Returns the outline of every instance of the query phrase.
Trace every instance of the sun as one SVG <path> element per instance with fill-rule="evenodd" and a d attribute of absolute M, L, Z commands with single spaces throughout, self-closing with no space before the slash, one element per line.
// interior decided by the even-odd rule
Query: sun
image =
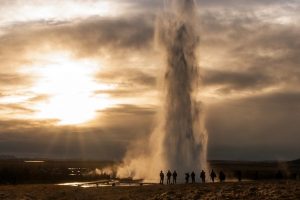
<path fill-rule="evenodd" d="M 98 64 L 92 62 L 88 60 L 74 60 L 67 54 L 60 53 L 56 54 L 47 55 L 45 62 L 33 67 L 33 73 L 37 75 L 37 80 L 32 89 L 35 94 L 45 95 L 47 99 L 41 102 L 37 102 L 34 106 L 34 109 L 37 110 L 35 117 L 39 119 L 56 119 L 60 125 L 72 125 L 85 123 L 95 118 L 98 110 L 106 108 L 113 104 L 113 100 L 108 97 L 110 96 L 103 94 L 96 94 L 95 91 L 99 90 L 112 89 L 112 85 L 98 83 L 93 77 L 96 72 L 99 68 Z"/>

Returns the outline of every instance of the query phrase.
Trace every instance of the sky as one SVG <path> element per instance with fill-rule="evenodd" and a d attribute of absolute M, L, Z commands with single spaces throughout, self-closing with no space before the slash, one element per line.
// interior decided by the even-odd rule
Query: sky
<path fill-rule="evenodd" d="M 135 145 L 137 141 L 146 140 L 155 128 L 156 114 L 161 105 L 159 83 L 159 79 L 164 69 L 164 60 L 154 41 L 156 17 L 164 10 L 164 0 L 71 0 L 67 1 L 53 0 L 0 0 L 0 155 L 14 155 L 20 157 L 67 158 L 107 160 L 121 160 L 130 146 Z M 198 100 L 205 105 L 206 125 L 209 136 L 208 159 L 245 160 L 288 160 L 300 158 L 299 142 L 300 138 L 300 39 L 300 1 L 293 0 L 197 0 L 198 22 L 200 41 L 198 54 L 202 85 L 198 92 Z"/>

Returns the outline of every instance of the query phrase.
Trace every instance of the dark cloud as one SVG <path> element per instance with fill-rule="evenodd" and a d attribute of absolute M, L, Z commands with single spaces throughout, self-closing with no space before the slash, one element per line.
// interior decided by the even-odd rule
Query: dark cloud
<path fill-rule="evenodd" d="M 249 7 L 258 6 L 262 7 L 269 6 L 279 5 L 283 6 L 284 5 L 293 3 L 297 3 L 296 0 L 250 0 L 252 1 L 244 0 L 225 0 L 227 1 L 221 0 L 196 0 L 197 3 L 199 7 L 199 9 L 216 8 L 230 8 L 243 7 L 247 7 L 249 10 Z M 128 5 L 130 5 L 126 7 L 132 12 L 136 12 L 142 10 L 142 11 L 157 10 L 155 11 L 162 9 L 164 6 L 166 1 L 158 0 L 123 0 L 121 4 Z M 113 0 L 115 1 L 119 3 L 117 0 Z"/>
<path fill-rule="evenodd" d="M 96 79 L 102 81 L 100 82 L 113 83 L 117 83 L 125 85 L 129 87 L 135 86 L 154 87 L 156 83 L 156 79 L 154 75 L 144 72 L 139 69 L 133 68 L 122 68 L 121 70 L 115 71 L 107 71 L 101 72 L 96 75 Z"/>
<path fill-rule="evenodd" d="M 122 114 L 145 115 L 151 115 L 155 114 L 155 108 L 145 108 L 132 105 L 122 104 L 124 105 L 120 105 L 117 107 L 112 108 L 105 110 L 105 113 L 117 113 Z"/>
<path fill-rule="evenodd" d="M 289 3 L 294 3 L 297 1 L 293 0 L 271 0 L 250 0 L 252 1 L 244 0 L 228 0 L 224 1 L 220 0 L 195 0 L 200 4 L 198 5 L 207 6 L 217 7 L 220 6 L 233 7 L 240 6 L 247 7 L 256 5 L 257 6 L 273 6 L 277 4 L 281 5 Z"/>
<path fill-rule="evenodd" d="M 57 121 L 53 120 L 25 120 L 27 119 L 21 120 L 15 120 L 5 119 L 7 120 L 2 119 L 1 121 L 0 119 L 0 127 L 1 133 L 4 133 L 12 131 L 12 132 L 16 132 L 21 131 L 25 129 L 37 128 L 44 127 L 49 127 L 54 125 Z"/>
<path fill-rule="evenodd" d="M 0 151 L 5 154 L 11 154 L 19 156 L 30 157 L 66 158 L 77 158 L 113 160 L 119 160 L 122 156 L 125 149 L 125 142 L 123 138 L 118 139 L 117 134 L 111 131 L 108 133 L 99 129 L 83 129 L 72 127 L 64 127 L 43 126 L 36 128 L 20 129 L 18 130 L 2 132 L 0 134 Z"/>
<path fill-rule="evenodd" d="M 97 81 L 115 85 L 118 88 L 116 88 L 109 90 L 99 90 L 95 91 L 95 94 L 109 94 L 111 97 L 118 98 L 143 95 L 154 89 L 155 89 L 156 83 L 156 79 L 154 75 L 144 72 L 136 68 L 137 69 L 131 68 L 126 68 L 121 70 L 117 69 L 113 71 L 105 71 L 98 73 L 95 77 Z"/>
<path fill-rule="evenodd" d="M 258 87 L 270 86 L 271 83 L 277 82 L 279 84 L 283 82 L 297 81 L 299 73 L 298 65 L 299 63 L 299 45 L 296 41 L 299 34 L 299 28 L 291 25 L 266 24 L 262 22 L 260 18 L 254 15 L 242 14 L 238 17 L 230 11 L 221 12 L 217 11 L 209 11 L 201 14 L 201 34 L 202 38 L 201 47 L 201 55 L 205 56 L 205 50 L 209 48 L 210 56 L 218 58 L 218 52 L 222 49 L 227 56 L 222 62 L 213 67 L 218 69 L 224 75 L 212 75 L 210 71 L 208 74 L 208 83 L 212 85 L 212 81 L 221 82 L 229 82 L 234 88 L 224 88 L 224 91 L 238 90 L 245 89 L 249 90 L 252 85 L 255 91 Z M 144 52 L 142 56 L 146 55 L 153 42 L 153 23 L 156 16 L 150 13 L 143 15 L 119 18 L 105 18 L 95 17 L 74 23 L 65 23 L 58 25 L 33 23 L 22 31 L 17 28 L 11 33 L 1 37 L 1 41 L 4 45 L 1 46 L 3 60 L 9 60 L 13 62 L 19 59 L 25 59 L 20 56 L 16 59 L 12 57 L 17 51 L 21 56 L 23 51 L 28 51 L 27 48 L 39 47 L 50 43 L 58 48 L 66 48 L 72 51 L 79 56 L 86 56 L 90 57 L 101 56 L 103 52 L 114 52 L 112 62 L 119 61 L 118 65 L 128 65 L 121 61 L 135 53 Z M 127 70 L 125 69 L 121 71 L 106 72 L 102 74 L 103 78 L 117 76 L 129 83 L 131 82 L 137 85 L 148 85 L 153 88 L 155 80 L 153 76 L 137 70 Z M 146 0 L 141 2 L 130 2 L 133 4 L 139 4 L 144 5 L 152 3 Z M 243 71 L 238 70 L 231 72 L 230 68 L 242 69 Z M 250 68 L 246 72 L 244 68 Z M 8 58 L 4 55 L 9 54 Z"/>
<path fill-rule="evenodd" d="M 143 12 L 156 11 L 158 9 L 163 7 L 164 3 L 164 1 L 158 0 L 125 0 L 121 3 L 129 5 L 127 7 L 127 9 L 131 12 Z"/>
<path fill-rule="evenodd" d="M 300 129 L 299 123 L 297 122 L 300 116 L 300 108 L 299 103 L 300 97 L 300 93 L 290 92 L 285 92 L 241 99 L 233 101 L 229 101 L 210 107 L 208 110 L 207 126 L 209 131 L 210 149 L 209 154 L 211 158 L 216 159 L 224 158 L 247 159 L 251 159 L 255 160 L 260 159 L 291 159 L 296 158 L 299 154 L 298 146 L 297 142 L 300 138 L 298 133 Z"/>
<path fill-rule="evenodd" d="M 213 86 L 220 86 L 219 92 L 220 92 L 224 94 L 238 91 L 255 90 L 257 91 L 268 86 L 271 86 L 277 82 L 276 78 L 274 78 L 265 74 L 262 74 L 259 70 L 258 72 L 249 70 L 250 71 L 242 72 L 219 71 L 213 70 L 208 70 L 204 72 L 203 79 L 203 84 L 208 87 Z"/>
<path fill-rule="evenodd" d="M 121 51 L 127 50 L 142 49 L 147 48 L 152 40 L 153 33 L 152 20 L 147 17 L 140 16 L 138 17 L 132 17 L 120 19 L 91 19 L 82 23 L 80 23 L 72 27 L 62 27 L 56 30 L 56 34 L 60 35 L 63 34 L 61 39 L 67 41 L 76 46 L 78 50 L 83 52 L 83 54 L 88 53 L 93 54 L 97 54 L 100 49 L 107 48 L 116 51 L 120 50 Z"/>
<path fill-rule="evenodd" d="M 99 90 L 95 91 L 94 95 L 95 94 L 107 94 L 111 97 L 116 98 L 120 98 L 136 96 L 140 95 L 146 92 L 144 91 L 146 90 L 140 89 L 141 90 L 133 89 L 133 90 L 123 88 L 121 89 L 102 90 Z"/>
<path fill-rule="evenodd" d="M 209 134 L 209 159 L 249 159 L 255 160 L 276 159 L 292 159 L 297 157 L 300 153 L 297 148 L 299 139 L 299 125 L 298 120 L 300 116 L 300 109 L 299 105 L 300 93 L 290 92 L 286 92 L 241 99 L 239 100 L 223 102 L 219 104 L 208 107 L 207 112 L 207 126 Z M 154 127 L 154 119 L 156 108 L 150 107 L 140 107 L 132 105 L 120 105 L 119 107 L 108 109 L 98 113 L 103 116 L 99 119 L 95 120 L 95 124 L 87 128 L 73 126 L 59 127 L 54 126 L 52 121 L 45 122 L 41 121 L 1 121 L 0 124 L 0 147 L 2 153 L 26 156 L 71 157 L 78 158 L 83 157 L 103 159 L 121 159 L 128 144 L 138 139 L 147 137 Z"/>
<path fill-rule="evenodd" d="M 88 19 L 74 23 L 71 22 L 66 24 L 54 25 L 53 24 L 49 25 L 42 22 L 38 24 L 34 22 L 21 27 L 12 29 L 10 32 L 0 37 L 0 54 L 1 52 L 0 60 L 5 61 L 7 60 L 5 59 L 14 60 L 15 55 L 24 53 L 35 48 L 39 48 L 43 49 L 49 45 L 57 49 L 66 48 L 78 54 L 78 56 L 98 56 L 103 51 L 113 50 L 115 53 L 119 51 L 146 49 L 152 42 L 153 34 L 153 16 L 137 16 L 135 17 L 113 18 L 92 17 Z"/>
<path fill-rule="evenodd" d="M 212 15 L 212 13 L 207 13 L 202 16 L 203 19 L 201 33 L 202 39 L 200 51 L 202 58 L 208 56 L 213 59 L 221 59 L 221 62 L 215 62 L 213 66 L 205 66 L 205 63 L 200 64 L 204 67 L 214 68 L 211 70 L 205 70 L 203 75 L 204 83 L 208 86 L 215 85 L 222 86 L 219 92 L 226 94 L 230 94 L 235 91 L 238 92 L 242 90 L 251 91 L 257 91 L 271 87 L 279 87 L 283 85 L 287 88 L 291 89 L 297 84 L 299 84 L 300 71 L 298 67 L 300 63 L 299 55 L 300 51 L 300 45 L 297 39 L 300 32 L 300 27 L 290 24 L 286 24 L 282 25 L 262 22 L 260 18 L 253 16 L 242 15 L 238 18 L 228 21 L 226 19 L 226 13 Z"/>
<path fill-rule="evenodd" d="M 124 137 L 133 136 L 137 137 L 131 139 L 136 139 L 144 136 L 151 133 L 151 131 L 153 124 L 153 119 L 155 115 L 156 109 L 155 107 L 144 107 L 133 105 L 123 104 L 125 105 L 120 105 L 116 107 L 107 109 L 105 110 L 99 111 L 101 118 L 94 121 L 97 125 L 101 119 L 101 126 L 107 128 L 111 130 L 118 130 Z"/>
<path fill-rule="evenodd" d="M 91 123 L 89 127 L 71 126 L 55 126 L 55 121 L 12 120 L 0 121 L 0 152 L 3 154 L 11 154 L 19 156 L 32 157 L 67 158 L 80 158 L 106 160 L 119 160 L 124 156 L 127 145 L 141 137 L 146 137 L 151 131 L 153 117 L 155 113 L 155 108 L 147 107 L 140 107 L 132 105 L 120 105 L 120 106 L 99 112 L 100 118 Z"/>

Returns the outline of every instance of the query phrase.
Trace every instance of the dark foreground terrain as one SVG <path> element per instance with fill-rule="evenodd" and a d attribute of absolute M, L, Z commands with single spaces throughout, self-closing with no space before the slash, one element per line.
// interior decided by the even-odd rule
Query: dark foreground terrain
<path fill-rule="evenodd" d="M 19 184 L 54 184 L 67 182 L 90 181 L 106 180 L 112 178 L 116 179 L 116 173 L 118 166 L 121 163 L 106 161 L 80 161 L 62 160 L 58 161 L 52 160 L 45 160 L 41 162 L 29 162 L 24 159 L 0 159 L 0 184 Z M 270 162 L 259 162 L 237 161 L 209 161 L 209 165 L 211 169 L 214 169 L 218 176 L 218 174 L 221 170 L 225 172 L 227 180 L 232 179 L 237 179 L 237 172 L 241 172 L 242 178 L 244 180 L 270 180 L 279 179 L 276 176 L 280 171 L 281 179 L 300 180 L 300 160 L 294 160 L 296 161 L 284 162 L 278 162 L 274 161 Z M 200 171 L 196 171 L 196 181 L 199 181 Z M 184 174 L 178 174 L 178 179 L 184 180 Z M 159 171 L 157 177 L 157 178 L 150 182 L 158 182 L 159 176 Z M 208 179 L 209 171 L 206 172 Z M 167 169 L 163 169 L 165 173 Z"/>
<path fill-rule="evenodd" d="M 62 186 L 50 185 L 29 185 L 7 186 L 0 186 L 0 199 L 6 200 L 54 200 L 58 199 L 85 200 L 93 200 L 104 199 L 115 200 L 137 199 L 137 200 L 146 199 L 160 200 L 167 199 L 185 199 L 189 200 L 198 199 L 251 199 L 255 200 L 274 199 L 281 199 L 286 200 L 291 199 L 300 200 L 300 182 L 294 181 L 247 181 L 249 182 L 221 183 L 194 184 L 170 185 L 155 185 L 147 186 L 125 187 L 112 187 L 86 188 Z"/>
<path fill-rule="evenodd" d="M 46 160 L 42 162 L 28 162 L 24 159 L 0 159 L 0 200 L 54 200 L 58 199 L 85 200 L 103 199 L 116 200 L 136 199 L 140 200 L 145 199 L 215 199 L 256 199 L 260 200 L 267 199 L 295 199 L 300 200 L 300 160 L 285 162 L 258 162 L 236 161 L 209 161 L 210 168 L 216 170 L 217 176 L 220 170 L 225 172 L 227 180 L 237 180 L 237 171 L 241 172 L 243 180 L 249 180 L 241 182 L 211 183 L 204 184 L 158 185 L 128 187 L 112 186 L 88 188 L 55 185 L 59 183 L 88 181 L 115 180 L 115 175 L 118 163 L 98 161 L 56 161 Z M 184 180 L 184 174 L 179 174 L 178 179 Z M 199 182 L 199 172 L 196 172 L 196 182 Z M 280 177 L 276 176 L 280 171 Z M 153 179 L 153 183 L 159 181 Z M 207 172 L 207 181 L 208 177 L 209 172 Z"/>

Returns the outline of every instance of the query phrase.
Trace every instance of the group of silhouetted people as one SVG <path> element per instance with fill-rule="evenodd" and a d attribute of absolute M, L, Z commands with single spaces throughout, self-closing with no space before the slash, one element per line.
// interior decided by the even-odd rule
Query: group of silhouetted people
<path fill-rule="evenodd" d="M 177 172 L 175 171 L 172 173 L 169 169 L 166 174 L 167 178 L 167 184 L 171 184 L 171 176 L 172 178 L 172 184 L 176 184 L 177 178 Z M 196 175 L 194 171 L 191 172 L 193 173 L 185 173 L 185 183 L 189 183 L 191 177 L 191 183 L 195 183 L 196 181 Z M 219 174 L 219 178 L 220 182 L 224 182 L 226 180 L 226 176 L 224 172 L 220 170 Z M 203 184 L 204 183 L 206 182 L 206 174 L 204 170 L 203 169 L 200 173 L 200 178 Z M 217 177 L 217 174 L 216 174 L 213 169 L 210 174 L 211 181 L 214 182 Z M 164 180 L 165 176 L 162 170 L 160 173 L 160 184 L 164 184 Z M 238 180 L 241 181 L 241 173 L 239 170 Z"/>
<path fill-rule="evenodd" d="M 224 182 L 226 178 L 226 176 L 224 172 L 222 171 L 220 171 L 219 174 L 219 178 L 220 182 Z M 217 177 L 216 173 L 215 173 L 213 169 L 210 174 L 211 181 L 214 182 L 215 182 L 215 180 Z M 204 177 L 205 179 L 205 175 L 204 173 Z"/>
<path fill-rule="evenodd" d="M 175 171 L 172 173 L 169 169 L 166 175 L 167 175 L 167 184 L 171 184 L 171 176 L 172 178 L 172 183 L 175 184 L 176 184 L 177 176 L 177 172 Z M 160 184 L 164 184 L 164 174 L 162 170 L 160 173 Z"/>

